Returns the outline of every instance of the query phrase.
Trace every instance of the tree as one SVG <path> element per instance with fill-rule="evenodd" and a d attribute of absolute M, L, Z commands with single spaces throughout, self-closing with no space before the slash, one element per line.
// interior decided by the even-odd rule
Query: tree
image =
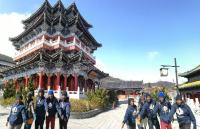
<path fill-rule="evenodd" d="M 166 99 L 170 100 L 171 99 L 167 93 L 168 93 L 168 89 L 166 87 L 162 86 L 161 87 L 157 87 L 152 90 L 151 95 L 157 102 L 158 100 L 158 96 L 159 92 L 164 92 L 166 97 Z"/>
<path fill-rule="evenodd" d="M 110 90 L 109 92 L 108 90 L 109 101 L 110 103 L 117 102 L 118 102 L 118 99 L 117 94 L 114 90 Z"/>
<path fill-rule="evenodd" d="M 98 89 L 94 91 L 90 91 L 86 93 L 88 94 L 86 94 L 88 99 L 91 104 L 92 105 L 96 107 L 103 108 L 104 108 L 109 104 L 109 100 L 108 91 L 104 89 Z"/>
<path fill-rule="evenodd" d="M 4 89 L 3 96 L 4 99 L 14 97 L 16 93 L 15 87 L 13 81 L 9 81 L 7 85 L 6 85 Z"/>
<path fill-rule="evenodd" d="M 19 87 L 19 89 L 16 94 L 22 96 L 24 98 L 26 98 L 28 92 L 27 91 L 25 88 L 25 87 L 22 83 Z"/>
<path fill-rule="evenodd" d="M 30 78 L 28 83 L 28 87 L 27 91 L 32 93 L 33 97 L 34 95 L 34 89 L 35 91 L 34 87 L 33 80 L 34 79 Z"/>

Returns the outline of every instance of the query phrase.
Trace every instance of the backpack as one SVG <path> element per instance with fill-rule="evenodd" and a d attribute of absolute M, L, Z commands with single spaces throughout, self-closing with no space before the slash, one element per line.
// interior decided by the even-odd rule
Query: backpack
<path fill-rule="evenodd" d="M 27 118 L 28 119 L 33 118 L 32 107 L 31 109 L 32 105 L 34 109 L 34 106 L 33 101 L 29 101 L 31 102 L 26 102 L 25 107 L 26 110 L 25 111 Z"/>

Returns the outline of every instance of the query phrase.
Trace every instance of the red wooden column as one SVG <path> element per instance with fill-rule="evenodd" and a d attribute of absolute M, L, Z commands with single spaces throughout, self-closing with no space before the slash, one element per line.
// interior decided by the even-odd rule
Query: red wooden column
<path fill-rule="evenodd" d="M 51 89 L 51 74 L 48 74 L 48 78 L 47 85 L 48 90 Z"/>
<path fill-rule="evenodd" d="M 78 91 L 78 78 L 77 74 L 74 74 L 74 87 L 75 91 Z"/>
<path fill-rule="evenodd" d="M 17 93 L 19 91 L 19 87 L 18 84 L 17 79 L 14 79 L 14 83 L 16 90 Z"/>
<path fill-rule="evenodd" d="M 44 88 L 42 84 L 42 79 L 43 73 L 41 71 L 39 74 L 38 72 L 39 78 L 39 87 L 37 88 L 42 89 Z"/>
<path fill-rule="evenodd" d="M 57 80 L 56 89 L 54 90 L 58 90 L 60 86 L 60 72 L 57 72 L 56 76 Z"/>
<path fill-rule="evenodd" d="M 25 78 L 25 87 L 28 87 L 28 83 L 29 77 L 27 75 Z"/>
<path fill-rule="evenodd" d="M 84 85 L 84 92 L 87 92 L 88 88 L 87 90 L 87 78 L 85 78 Z"/>
<path fill-rule="evenodd" d="M 95 82 L 93 80 L 92 86 L 92 90 L 95 91 Z"/>
<path fill-rule="evenodd" d="M 64 85 L 63 90 L 66 91 L 67 83 L 67 75 L 64 75 Z"/>

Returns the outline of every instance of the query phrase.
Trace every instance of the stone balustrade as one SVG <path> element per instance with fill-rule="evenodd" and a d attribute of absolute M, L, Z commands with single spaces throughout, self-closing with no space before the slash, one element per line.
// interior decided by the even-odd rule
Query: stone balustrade
<path fill-rule="evenodd" d="M 45 39 L 44 36 L 40 39 L 36 39 L 28 44 L 22 47 L 15 55 L 14 61 L 15 60 L 16 60 L 31 52 L 39 49 L 43 47 L 44 47 L 44 45 L 51 47 L 53 47 L 61 45 L 65 48 L 69 48 L 75 46 L 77 47 L 85 53 L 93 60 L 95 60 L 95 58 L 91 53 L 91 49 L 88 47 L 84 45 L 83 44 L 83 43 L 79 41 L 79 42 L 76 41 L 76 37 L 75 36 L 73 41 L 66 42 L 68 41 L 65 40 L 61 40 L 59 35 L 58 38 L 59 36 L 59 38 L 53 41 L 52 39 L 48 40 Z"/>

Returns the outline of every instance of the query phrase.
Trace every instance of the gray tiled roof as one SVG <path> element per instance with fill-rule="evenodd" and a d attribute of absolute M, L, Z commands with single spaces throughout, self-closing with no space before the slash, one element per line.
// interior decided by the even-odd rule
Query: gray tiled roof
<path fill-rule="evenodd" d="M 179 76 L 183 77 L 187 77 L 195 73 L 200 71 L 200 65 L 198 65 L 198 66 L 189 71 L 179 74 Z"/>
<path fill-rule="evenodd" d="M 14 63 L 13 58 L 10 57 L 2 54 L 0 52 L 0 61 L 5 61 L 6 62 L 13 63 L 14 65 L 15 61 Z"/>

